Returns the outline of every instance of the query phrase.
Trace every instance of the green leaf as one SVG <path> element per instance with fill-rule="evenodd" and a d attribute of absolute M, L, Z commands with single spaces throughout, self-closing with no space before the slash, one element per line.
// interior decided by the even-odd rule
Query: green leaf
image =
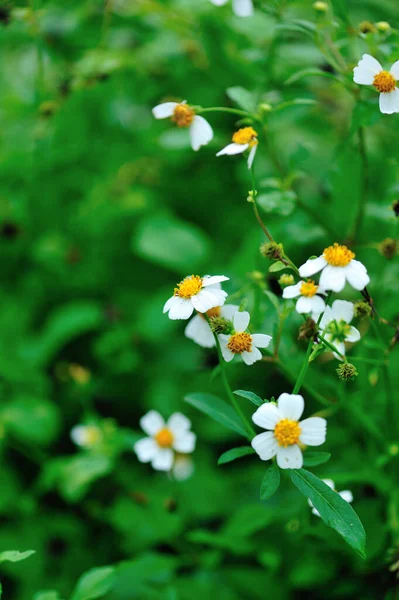
<path fill-rule="evenodd" d="M 240 421 L 233 408 L 221 399 L 211 394 L 203 393 L 192 393 L 184 397 L 185 401 L 216 421 L 226 427 L 248 438 L 248 434 L 242 426 Z"/>
<path fill-rule="evenodd" d="M 278 261 L 274 263 L 268 268 L 269 272 L 278 272 L 284 269 L 290 268 L 281 261 Z"/>
<path fill-rule="evenodd" d="M 250 391 L 240 390 L 235 390 L 233 393 L 241 397 L 245 398 L 249 400 L 255 405 L 259 407 L 260 406 L 264 403 L 262 399 L 256 394 Z"/>
<path fill-rule="evenodd" d="M 349 503 L 344 500 L 338 493 L 331 489 L 322 481 L 312 473 L 304 469 L 296 469 L 289 472 L 292 481 L 302 494 L 310 500 L 327 526 L 331 527 L 337 531 L 349 545 L 357 551 L 361 557 L 365 558 L 365 549 L 366 535 L 362 524 L 360 520 Z"/>
<path fill-rule="evenodd" d="M 322 464 L 326 463 L 330 458 L 331 454 L 327 452 L 318 452 L 306 451 L 304 454 L 304 465 L 308 467 L 313 467 Z"/>
<path fill-rule="evenodd" d="M 35 594 L 33 598 L 33 600 L 61 600 L 61 597 L 60 597 L 58 592 L 54 590 L 50 590 L 46 591 L 40 591 Z"/>
<path fill-rule="evenodd" d="M 235 87 L 231 87 L 226 90 L 226 93 L 230 99 L 234 102 L 241 108 L 246 111 L 250 113 L 254 113 L 256 111 L 257 105 L 253 94 L 244 88 L 239 86 Z"/>
<path fill-rule="evenodd" d="M 36 553 L 36 551 L 34 550 L 28 550 L 23 552 L 17 551 L 5 551 L 1 553 L 0 554 L 0 563 L 3 562 L 7 561 L 14 562 L 18 562 L 24 560 L 32 555 Z"/>
<path fill-rule="evenodd" d="M 267 469 L 261 484 L 260 493 L 260 499 L 265 500 L 269 499 L 278 489 L 280 484 L 280 471 L 278 467 L 276 462 L 272 462 L 271 465 Z"/>
<path fill-rule="evenodd" d="M 257 202 L 263 211 L 269 214 L 272 213 L 284 216 L 289 216 L 295 209 L 297 197 L 295 193 L 291 190 L 272 190 L 274 191 L 262 192 L 257 198 Z"/>
<path fill-rule="evenodd" d="M 242 457 L 255 453 L 254 449 L 250 446 L 244 446 L 242 447 L 234 448 L 229 450 L 225 452 L 219 457 L 218 461 L 218 465 L 226 464 L 235 460 Z"/>
<path fill-rule="evenodd" d="M 11 403 L 4 406 L 0 413 L 2 421 L 6 424 L 7 430 L 13 434 L 16 438 L 25 442 L 45 446 L 49 444 L 57 437 L 60 425 L 60 413 L 57 405 L 45 399 L 38 398 L 27 396 L 21 396 L 14 399 Z"/>
<path fill-rule="evenodd" d="M 108 592 L 109 592 L 113 585 L 115 580 L 115 567 L 102 567 L 100 568 L 95 568 L 82 575 L 78 581 L 74 591 L 70 600 L 93 600 L 104 596 Z"/>

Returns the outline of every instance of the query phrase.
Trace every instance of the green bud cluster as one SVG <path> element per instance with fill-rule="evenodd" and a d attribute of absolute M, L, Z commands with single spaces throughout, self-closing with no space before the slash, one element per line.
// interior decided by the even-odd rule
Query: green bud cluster
<path fill-rule="evenodd" d="M 359 301 L 354 304 L 354 316 L 360 318 L 368 317 L 370 316 L 372 312 L 372 308 L 370 304 L 364 301 Z"/>
<path fill-rule="evenodd" d="M 355 379 L 358 375 L 358 373 L 356 368 L 353 364 L 346 362 L 342 362 L 336 370 L 339 379 L 343 381 L 351 381 Z"/>
<path fill-rule="evenodd" d="M 231 321 L 219 316 L 215 316 L 210 318 L 209 325 L 213 333 L 218 334 L 230 334 L 234 331 L 233 324 Z"/>
<path fill-rule="evenodd" d="M 261 255 L 270 260 L 282 260 L 284 253 L 284 249 L 282 244 L 275 242 L 264 242 L 260 247 L 260 251 Z"/>

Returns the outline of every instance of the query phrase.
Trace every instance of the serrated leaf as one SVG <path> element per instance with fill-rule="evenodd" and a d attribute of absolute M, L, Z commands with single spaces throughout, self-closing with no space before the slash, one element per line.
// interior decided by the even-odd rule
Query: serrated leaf
<path fill-rule="evenodd" d="M 253 94 L 244 88 L 239 86 L 231 87 L 226 90 L 226 93 L 231 100 L 236 103 L 239 107 L 248 112 L 251 113 L 255 112 L 257 107 L 255 99 Z"/>
<path fill-rule="evenodd" d="M 256 394 L 250 391 L 240 390 L 235 390 L 233 393 L 241 397 L 245 398 L 249 400 L 254 404 L 259 407 L 260 406 L 264 403 L 262 399 Z"/>
<path fill-rule="evenodd" d="M 275 461 L 267 469 L 261 484 L 260 493 L 260 499 L 265 500 L 269 499 L 278 489 L 280 484 L 280 471 Z"/>
<path fill-rule="evenodd" d="M 211 394 L 203 393 L 192 393 L 185 396 L 184 400 L 188 403 L 227 428 L 248 438 L 248 434 L 242 426 L 240 421 L 232 407 L 221 399 Z"/>
<path fill-rule="evenodd" d="M 225 452 L 219 457 L 218 461 L 218 465 L 226 464 L 242 457 L 255 453 L 254 449 L 250 446 L 242 446 L 244 447 L 233 448 Z"/>
<path fill-rule="evenodd" d="M 34 550 L 28 550 L 23 552 L 17 551 L 5 551 L 1 553 L 0 554 L 0 563 L 3 562 L 7 561 L 14 562 L 18 562 L 24 560 L 32 555 L 36 553 L 36 551 Z"/>
<path fill-rule="evenodd" d="M 274 263 L 268 268 L 269 272 L 278 272 L 284 269 L 285 269 L 289 268 L 281 261 L 278 261 Z"/>
<path fill-rule="evenodd" d="M 346 542 L 364 558 L 365 556 L 365 549 L 366 535 L 362 523 L 353 509 L 339 494 L 330 488 L 322 481 L 312 473 L 304 469 L 296 469 L 289 472 L 292 481 L 302 494 L 310 500 L 327 526 L 331 527 L 341 535 Z"/>
<path fill-rule="evenodd" d="M 324 452 L 316 452 L 306 451 L 303 457 L 304 463 L 303 461 L 304 466 L 311 467 L 317 466 L 326 463 L 330 458 L 332 453 Z"/>
<path fill-rule="evenodd" d="M 113 586 L 115 579 L 115 567 L 102 567 L 100 568 L 95 568 L 82 575 L 78 581 L 75 589 L 71 598 L 71 600 L 94 600 L 104 596 Z"/>

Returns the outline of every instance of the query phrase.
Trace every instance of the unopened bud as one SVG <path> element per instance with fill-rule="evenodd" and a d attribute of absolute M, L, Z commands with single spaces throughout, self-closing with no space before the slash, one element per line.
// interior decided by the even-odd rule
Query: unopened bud
<path fill-rule="evenodd" d="M 320 0 L 317 0 L 317 1 L 313 3 L 313 8 L 315 11 L 324 13 L 328 11 L 328 5 L 327 3 Z"/>
<path fill-rule="evenodd" d="M 388 22 L 384 21 L 380 21 L 375 24 L 378 31 L 382 32 L 386 32 L 390 30 L 391 28 L 390 24 Z"/>
<path fill-rule="evenodd" d="M 213 333 L 218 334 L 230 334 L 234 330 L 232 322 L 227 319 L 223 317 L 219 317 L 215 316 L 215 317 L 210 318 L 209 325 Z"/>
<path fill-rule="evenodd" d="M 317 332 L 317 325 L 313 319 L 309 318 L 308 318 L 305 323 L 302 324 L 299 329 L 298 336 L 298 340 L 309 340 L 314 338 Z"/>
<path fill-rule="evenodd" d="M 272 242 L 266 242 L 260 246 L 260 251 L 261 255 L 270 260 L 282 260 L 284 253 L 284 249 L 282 243 Z"/>
<path fill-rule="evenodd" d="M 270 113 L 273 109 L 271 105 L 267 103 L 261 103 L 259 106 L 259 110 L 261 114 Z"/>
<path fill-rule="evenodd" d="M 370 304 L 364 301 L 359 301 L 354 304 L 354 316 L 360 318 L 368 317 L 370 316 L 372 312 L 372 308 Z"/>
<path fill-rule="evenodd" d="M 359 24 L 358 28 L 360 32 L 365 34 L 370 33 L 374 33 L 377 31 L 376 26 L 372 23 L 368 21 L 363 21 Z"/>
<path fill-rule="evenodd" d="M 356 368 L 352 363 L 342 362 L 336 370 L 339 379 L 343 381 L 351 381 L 355 379 L 358 375 L 358 373 Z"/>
<path fill-rule="evenodd" d="M 251 190 L 248 192 L 247 201 L 247 202 L 252 203 L 254 203 L 255 199 L 257 195 L 257 191 L 255 190 Z"/>
<path fill-rule="evenodd" d="M 294 284 L 294 278 L 292 274 L 284 274 L 279 278 L 278 282 L 282 288 L 289 286 Z"/>
<path fill-rule="evenodd" d="M 398 244 L 396 240 L 392 238 L 386 238 L 380 243 L 378 248 L 380 253 L 386 258 L 389 260 L 393 259 L 397 253 L 398 248 Z"/>

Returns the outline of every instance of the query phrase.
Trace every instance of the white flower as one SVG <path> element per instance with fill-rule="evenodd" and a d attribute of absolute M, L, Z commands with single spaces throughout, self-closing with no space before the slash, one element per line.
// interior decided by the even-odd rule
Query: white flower
<path fill-rule="evenodd" d="M 175 480 L 180 481 L 184 481 L 190 478 L 194 471 L 194 462 L 190 456 L 182 454 L 176 454 L 174 464 L 172 470 L 172 475 Z"/>
<path fill-rule="evenodd" d="M 191 319 L 185 329 L 185 336 L 201 346 L 207 348 L 215 347 L 215 339 L 213 334 L 205 317 L 199 313 Z M 238 310 L 238 305 L 226 305 L 211 309 L 205 313 L 209 317 L 221 317 L 227 320 L 232 320 L 233 316 Z"/>
<path fill-rule="evenodd" d="M 335 300 L 331 307 L 327 306 L 320 322 L 320 327 L 323 337 L 329 342 L 334 345 L 337 350 L 341 355 L 345 355 L 345 341 L 353 343 L 358 341 L 361 337 L 359 331 L 354 327 L 349 325 L 354 316 L 354 305 L 350 302 L 342 300 Z M 333 351 L 333 355 L 339 360 L 343 358 Z"/>
<path fill-rule="evenodd" d="M 395 62 L 389 71 L 385 71 L 379 62 L 374 58 L 368 54 L 364 54 L 358 64 L 354 69 L 354 82 L 363 85 L 373 85 L 378 92 L 380 92 L 379 101 L 380 111 L 386 114 L 390 114 L 399 112 L 399 90 L 397 86 L 397 81 L 399 78 L 399 61 Z"/>
<path fill-rule="evenodd" d="M 320 287 L 324 290 L 331 290 L 339 293 L 344 288 L 346 281 L 356 290 L 362 290 L 367 286 L 370 281 L 367 271 L 362 263 L 354 259 L 356 255 L 345 246 L 336 243 L 325 249 L 322 255 L 314 259 L 310 259 L 298 269 L 301 277 L 309 277 L 322 270 L 319 283 Z"/>
<path fill-rule="evenodd" d="M 182 280 L 177 286 L 174 291 L 174 295 L 166 302 L 163 309 L 163 313 L 169 312 L 169 318 L 173 320 L 180 319 L 188 319 L 192 314 L 194 309 L 201 313 L 205 313 L 212 308 L 223 305 L 227 296 L 227 292 L 221 290 L 218 284 L 230 278 L 223 276 L 209 276 L 207 275 L 203 277 L 192 275 Z"/>
<path fill-rule="evenodd" d="M 343 499 L 349 503 L 353 502 L 353 495 L 351 491 L 349 490 L 344 490 L 340 492 L 337 492 Z M 329 479 L 323 479 L 322 481 L 330 488 L 335 491 L 335 485 L 333 480 Z M 309 505 L 312 509 L 312 513 L 320 517 L 320 513 L 314 508 L 313 504 L 310 499 L 308 499 L 308 503 Z"/>
<path fill-rule="evenodd" d="M 176 452 L 186 454 L 193 452 L 195 448 L 196 438 L 195 434 L 190 430 L 191 424 L 190 420 L 181 413 L 177 412 L 172 414 L 166 424 L 162 416 L 156 411 L 152 410 L 140 419 L 140 424 L 142 429 L 149 436 L 142 439 L 135 443 L 134 448 L 140 462 L 146 463 L 151 462 L 152 466 L 155 470 L 170 471 L 174 465 Z"/>
<path fill-rule="evenodd" d="M 326 293 L 311 280 L 305 281 L 299 281 L 297 284 L 286 287 L 283 291 L 283 298 L 288 299 L 300 297 L 296 304 L 296 311 L 300 314 L 311 314 L 312 318 L 316 321 L 325 308 L 325 304 L 324 299 L 315 294 L 319 294 Z"/>
<path fill-rule="evenodd" d="M 291 468 L 298 469 L 303 466 L 303 457 L 299 444 L 311 446 L 318 446 L 324 443 L 326 438 L 326 419 L 318 417 L 312 417 L 299 422 L 304 409 L 304 398 L 300 395 L 284 393 L 279 396 L 277 403 L 266 403 L 260 406 L 253 415 L 252 419 L 255 424 L 270 431 L 259 434 L 252 439 L 251 445 L 262 460 L 269 460 L 276 455 L 278 466 L 283 469 Z"/>
<path fill-rule="evenodd" d="M 157 105 L 152 110 L 153 114 L 156 119 L 162 119 L 170 117 L 172 121 L 176 123 L 178 127 L 188 127 L 190 136 L 191 147 L 196 152 L 200 147 L 208 144 L 213 139 L 213 130 L 209 123 L 202 117 L 196 114 L 193 108 L 192 108 L 184 101 L 180 103 L 172 102 L 168 102 Z"/>
<path fill-rule="evenodd" d="M 243 360 L 247 365 L 251 365 L 257 361 L 262 359 L 262 354 L 258 348 L 267 348 L 272 338 L 270 335 L 260 334 L 251 334 L 246 332 L 250 320 L 250 316 L 248 312 L 236 312 L 233 317 L 234 332 L 230 335 L 220 334 L 218 336 L 224 360 L 228 362 L 232 360 L 236 354 L 241 355 Z"/>
<path fill-rule="evenodd" d="M 233 0 L 232 4 L 233 6 L 233 10 L 236 15 L 240 17 L 248 17 L 253 15 L 253 5 L 252 0 Z M 214 5 L 219 6 L 226 4 L 229 0 L 210 0 Z"/>
<path fill-rule="evenodd" d="M 103 435 L 101 430 L 97 425 L 91 424 L 93 425 L 77 425 L 73 427 L 70 433 L 71 438 L 74 443 L 79 446 L 88 449 L 94 447 L 102 441 Z"/>
<path fill-rule="evenodd" d="M 232 135 L 232 143 L 228 145 L 216 154 L 217 157 L 224 155 L 234 155 L 242 153 L 249 149 L 250 149 L 247 162 L 249 170 L 251 168 L 254 160 L 258 144 L 257 133 L 252 127 L 246 127 L 240 129 Z"/>

